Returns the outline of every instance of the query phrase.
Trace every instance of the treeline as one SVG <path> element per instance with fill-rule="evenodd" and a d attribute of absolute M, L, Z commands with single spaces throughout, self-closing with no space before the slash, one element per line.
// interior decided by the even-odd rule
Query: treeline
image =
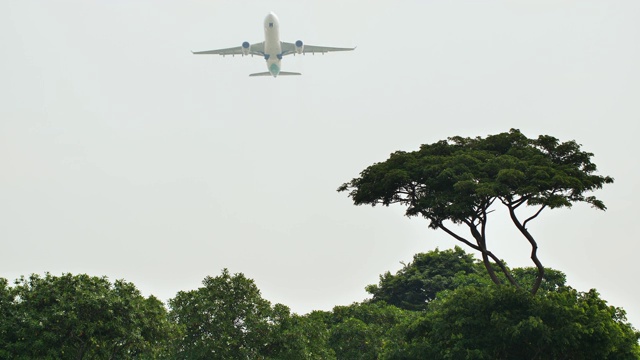
<path fill-rule="evenodd" d="M 23 277 L 11 284 L 0 277 L 0 359 L 360 359 L 640 359 L 639 334 L 627 321 L 623 309 L 607 305 L 595 290 L 579 292 L 565 284 L 565 275 L 559 271 L 547 268 L 539 291 L 535 296 L 525 289 L 536 280 L 537 268 L 510 269 L 522 289 L 512 286 L 499 286 L 488 276 L 484 265 L 459 248 L 418 254 L 396 274 L 383 273 L 378 284 L 366 287 L 372 298 L 347 306 L 337 306 L 331 311 L 315 311 L 305 315 L 293 314 L 287 306 L 263 299 L 254 281 L 241 274 L 230 274 L 225 268 L 219 276 L 204 278 L 201 288 L 179 292 L 166 305 L 153 296 L 144 298 L 133 284 L 119 280 L 112 283 L 106 278 L 67 274 Z"/>

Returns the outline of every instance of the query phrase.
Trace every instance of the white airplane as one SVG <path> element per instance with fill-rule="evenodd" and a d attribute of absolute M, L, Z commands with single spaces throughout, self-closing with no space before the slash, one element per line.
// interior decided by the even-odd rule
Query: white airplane
<path fill-rule="evenodd" d="M 265 72 L 250 74 L 249 76 L 271 76 L 276 77 L 280 75 L 301 75 L 301 73 L 281 71 L 281 61 L 284 56 L 292 54 L 323 53 L 337 51 L 350 51 L 356 48 L 343 48 L 305 45 L 300 39 L 293 43 L 281 42 L 279 36 L 279 22 L 277 16 L 272 12 L 265 17 L 264 23 L 265 41 L 263 42 L 251 44 L 247 41 L 243 42 L 241 46 L 230 48 L 196 52 L 191 51 L 194 54 L 202 54 L 233 55 L 231 56 L 239 55 L 243 56 L 248 55 L 258 55 L 264 57 L 269 71 Z"/>

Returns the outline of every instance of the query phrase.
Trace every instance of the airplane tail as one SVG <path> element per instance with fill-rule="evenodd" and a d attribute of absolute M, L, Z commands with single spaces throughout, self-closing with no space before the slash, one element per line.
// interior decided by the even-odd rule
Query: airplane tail
<path fill-rule="evenodd" d="M 263 72 L 259 73 L 254 73 L 249 75 L 250 77 L 263 76 L 273 76 L 272 73 L 268 72 Z M 302 75 L 301 73 L 293 72 L 279 72 L 278 75 L 286 76 L 295 75 Z"/>

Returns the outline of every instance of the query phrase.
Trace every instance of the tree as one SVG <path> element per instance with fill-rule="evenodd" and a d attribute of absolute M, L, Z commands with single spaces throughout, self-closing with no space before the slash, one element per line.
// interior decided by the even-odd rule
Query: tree
<path fill-rule="evenodd" d="M 330 328 L 329 346 L 333 349 L 338 360 L 347 360 L 356 359 L 365 360 L 369 359 L 374 360 L 379 358 L 389 344 L 395 344 L 399 342 L 398 334 L 395 330 L 395 326 L 413 318 L 417 312 L 406 311 L 381 301 L 373 302 L 355 303 L 348 306 L 336 306 L 326 320 Z"/>
<path fill-rule="evenodd" d="M 203 281 L 203 287 L 196 290 L 178 293 L 175 298 L 169 300 L 171 320 L 179 327 L 179 334 L 174 340 L 169 353 L 171 359 L 280 359 L 284 360 L 293 359 L 317 360 L 334 358 L 331 350 L 327 345 L 329 333 L 324 324 L 313 316 L 299 316 L 291 313 L 287 306 L 280 304 L 271 305 L 269 301 L 262 298 L 259 290 L 253 280 L 247 278 L 241 273 L 231 275 L 227 269 L 223 269 L 222 274 L 216 277 L 206 277 Z"/>
<path fill-rule="evenodd" d="M 452 289 L 455 275 L 459 273 L 466 274 L 478 272 L 476 261 L 471 254 L 466 254 L 461 247 L 457 246 L 453 249 L 441 251 L 437 249 L 426 253 L 420 253 L 415 255 L 412 262 L 406 265 L 393 276 L 389 271 L 380 276 L 380 281 L 378 285 L 370 285 L 366 287 L 367 292 L 373 295 L 372 301 L 382 301 L 400 308 L 410 310 L 425 310 L 429 301 L 435 299 L 437 293 L 446 289 Z"/>
<path fill-rule="evenodd" d="M 302 316 L 295 314 L 291 314 L 289 308 L 280 304 L 276 304 L 273 308 L 273 312 L 272 319 L 274 327 L 265 354 L 265 358 L 271 359 L 292 360 L 328 360 L 335 359 L 335 355 L 333 351 L 329 346 L 329 332 L 323 320 L 323 316 L 318 312 L 313 312 L 307 315 Z"/>
<path fill-rule="evenodd" d="M 246 278 L 242 273 L 231 275 L 225 268 L 221 275 L 216 277 L 206 277 L 201 288 L 187 292 L 179 291 L 175 298 L 169 300 L 170 317 L 182 330 L 182 336 L 177 340 L 174 352 L 175 357 L 181 359 L 257 359 L 263 352 L 269 340 L 271 308 L 269 301 L 263 299 L 253 280 Z"/>
<path fill-rule="evenodd" d="M 406 216 L 421 216 L 427 219 L 431 228 L 443 230 L 455 239 L 480 252 L 485 267 L 494 284 L 502 283 L 490 263 L 496 263 L 511 285 L 519 286 L 502 261 L 487 248 L 486 232 L 488 217 L 495 202 L 504 205 L 508 210 L 511 221 L 531 245 L 531 259 L 539 271 L 530 293 L 537 293 L 544 276 L 544 268 L 537 256 L 537 243 L 526 226 L 546 208 L 570 207 L 577 202 L 585 202 L 600 210 L 607 209 L 601 200 L 585 194 L 613 181 L 612 177 L 595 175 L 596 165 L 590 161 L 593 154 L 579 150 L 581 146 L 574 141 L 560 143 L 555 137 L 542 135 L 535 139 L 529 139 L 518 130 L 513 129 L 508 132 L 481 138 L 454 137 L 428 145 L 422 145 L 418 151 L 410 152 L 399 151 L 392 154 L 388 160 L 369 166 L 357 177 L 339 187 L 337 191 L 347 191 L 356 205 L 368 204 L 374 206 L 381 203 L 386 206 L 397 203 L 407 206 Z M 470 231 L 471 240 L 453 231 L 450 224 L 465 225 Z M 534 211 L 523 217 L 518 211 L 524 205 L 533 207 Z"/>
<path fill-rule="evenodd" d="M 119 280 L 111 284 L 106 277 L 93 277 L 83 274 L 79 275 L 65 274 L 59 277 L 47 274 L 43 277 L 36 275 L 18 279 L 9 297 L 9 313 L 13 334 L 7 348 L 12 358 L 21 359 L 41 358 L 54 359 L 71 359 L 94 358 L 112 359 L 151 358 L 156 356 L 159 345 L 168 338 L 170 331 L 165 309 L 161 302 L 154 297 L 144 298 L 132 284 Z M 2 306 L 7 308 L 6 301 Z"/>
<path fill-rule="evenodd" d="M 15 326 L 17 322 L 15 315 L 15 310 L 13 305 L 14 297 L 12 290 L 8 285 L 8 281 L 4 278 L 0 278 L 0 359 L 6 359 L 10 358 L 9 348 L 15 341 L 15 336 L 16 331 Z"/>
<path fill-rule="evenodd" d="M 465 286 L 452 291 L 430 303 L 428 310 L 418 319 L 403 325 L 405 339 L 389 349 L 381 358 L 386 359 L 521 359 L 544 360 L 567 359 L 640 359 L 639 334 L 626 321 L 624 311 L 606 304 L 594 290 L 582 294 L 566 286 L 558 291 L 543 291 L 537 297 L 514 287 Z"/>
<path fill-rule="evenodd" d="M 462 286 L 473 285 L 484 286 L 492 282 L 486 271 L 482 272 L 483 264 L 459 247 L 452 249 L 441 251 L 437 249 L 426 253 L 419 253 L 413 256 L 413 261 L 405 265 L 393 275 L 389 271 L 380 276 L 379 284 L 366 286 L 366 290 L 373 295 L 371 302 L 382 301 L 406 310 L 418 311 L 427 309 L 430 302 L 435 299 L 437 294 L 446 290 L 452 290 Z M 556 291 L 565 286 L 566 277 L 563 272 L 549 268 L 545 268 L 544 275 L 540 288 L 546 291 Z M 533 267 L 513 269 L 506 267 L 516 281 L 526 287 L 532 287 L 537 277 L 537 269 Z M 503 280 L 507 279 L 503 276 L 499 276 Z"/>
<path fill-rule="evenodd" d="M 374 331 L 371 327 L 362 321 L 356 318 L 349 318 L 334 326 L 332 329 L 330 342 L 332 347 L 337 354 L 336 358 L 339 360 L 377 360 L 378 354 L 381 344 L 382 337 Z"/>
<path fill-rule="evenodd" d="M 388 273 L 381 277 L 380 285 L 375 287 L 382 296 L 392 295 L 401 304 L 411 304 L 416 311 L 399 310 L 389 311 L 390 306 L 375 295 L 370 303 L 356 304 L 349 307 L 336 307 L 333 314 L 332 343 L 337 355 L 345 353 L 352 358 L 399 359 L 593 359 L 640 359 L 639 333 L 627 322 L 622 309 L 607 305 L 594 289 L 583 294 L 565 285 L 566 275 L 560 271 L 547 268 L 537 296 L 517 287 L 491 286 L 492 282 L 486 271 L 482 271 L 483 264 L 457 247 L 456 250 L 436 251 L 414 255 L 414 261 L 406 265 L 393 276 Z M 520 284 L 529 285 L 536 281 L 537 267 L 508 269 Z M 442 287 L 432 299 L 423 304 L 412 300 L 427 298 L 425 294 L 433 289 L 433 285 Z M 457 267 L 473 271 L 446 271 Z M 395 313 L 401 316 L 391 317 L 381 315 Z M 385 324 L 380 331 L 375 324 Z M 376 310 L 371 304 L 377 305 L 382 311 Z"/>

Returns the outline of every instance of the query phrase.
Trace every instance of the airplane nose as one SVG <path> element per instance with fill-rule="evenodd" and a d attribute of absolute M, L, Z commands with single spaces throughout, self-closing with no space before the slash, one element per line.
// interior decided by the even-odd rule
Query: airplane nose
<path fill-rule="evenodd" d="M 265 28 L 271 28 L 275 25 L 274 24 L 278 22 L 277 16 L 272 12 L 265 17 L 264 25 L 265 23 Z"/>

